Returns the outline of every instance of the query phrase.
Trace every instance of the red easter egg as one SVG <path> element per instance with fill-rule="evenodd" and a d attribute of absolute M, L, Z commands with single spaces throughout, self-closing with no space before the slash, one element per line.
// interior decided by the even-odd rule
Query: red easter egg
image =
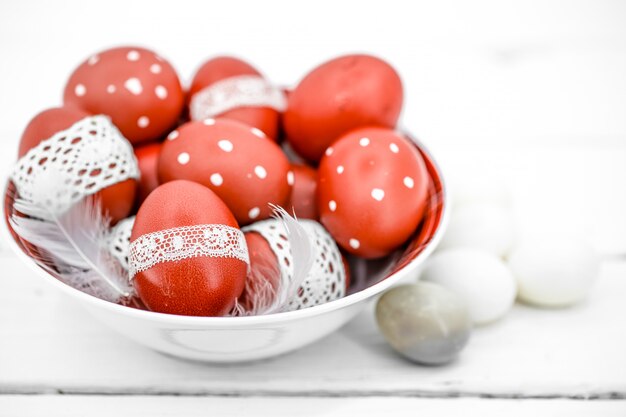
<path fill-rule="evenodd" d="M 161 183 L 178 179 L 185 179 L 197 182 L 210 188 L 226 203 L 241 225 L 267 218 L 273 213 L 268 203 L 285 207 L 291 191 L 288 174 L 290 169 L 289 163 L 279 146 L 272 142 L 258 137 L 249 126 L 236 121 L 225 119 L 206 119 L 187 123 L 171 133 L 163 145 L 158 163 L 158 172 Z"/>
<path fill-rule="evenodd" d="M 270 304 L 273 298 L 269 299 L 270 296 L 275 296 L 279 286 L 281 277 L 281 273 L 277 258 L 266 239 L 256 232 L 246 232 L 245 237 L 248 249 L 250 260 L 250 268 L 246 280 L 246 286 L 238 301 L 245 311 L 250 311 L 258 302 L 258 297 L 262 296 L 265 303 Z"/>
<path fill-rule="evenodd" d="M 318 207 L 322 223 L 341 247 L 353 254 L 366 258 L 377 258 L 387 255 L 409 238 L 420 222 L 425 209 L 429 177 L 423 159 L 414 145 L 402 135 L 390 129 L 373 127 L 357 129 L 343 136 L 328 148 L 318 168 Z"/>
<path fill-rule="evenodd" d="M 137 214 L 131 237 L 130 266 L 139 272 L 134 273 L 133 281 L 139 297 L 150 310 L 164 313 L 200 316 L 221 316 L 228 313 L 243 290 L 248 266 L 246 262 L 237 257 L 199 254 L 187 245 L 210 244 L 211 240 L 203 231 L 192 231 L 203 225 L 219 225 L 228 227 L 241 234 L 241 243 L 245 248 L 245 241 L 234 217 L 228 208 L 215 193 L 200 184 L 180 180 L 161 185 L 149 195 Z M 137 246 L 157 254 L 164 252 L 170 257 L 152 261 L 148 269 L 138 271 L 138 261 L 145 258 L 145 252 L 135 252 Z M 178 254 L 181 247 L 187 250 L 186 255 Z M 226 239 L 220 247 L 226 248 Z M 139 257 L 135 253 L 143 253 L 144 257 Z M 173 256 L 175 251 L 179 256 Z"/>
<path fill-rule="evenodd" d="M 318 220 L 319 216 L 317 208 L 316 196 L 317 182 L 317 172 L 315 169 L 303 164 L 291 164 L 291 170 L 293 173 L 293 184 L 291 196 L 286 208 L 290 213 L 293 211 L 297 218 L 304 219 Z"/>
<path fill-rule="evenodd" d="M 345 272 L 345 276 L 346 286 L 345 284 L 346 294 L 348 291 L 349 287 L 351 283 L 351 275 L 350 270 L 349 263 L 346 257 L 342 253 L 341 258 L 342 256 L 342 263 L 344 267 Z"/>
<path fill-rule="evenodd" d="M 139 207 L 151 192 L 159 186 L 157 164 L 160 152 L 162 146 L 161 143 L 152 143 L 133 148 L 138 163 L 139 169 L 141 173 L 141 177 L 138 183 L 135 207 Z"/>
<path fill-rule="evenodd" d="M 126 138 L 134 144 L 160 138 L 176 124 L 184 104 L 184 94 L 178 77 L 174 69 L 169 63 L 152 51 L 137 47 L 120 47 L 103 51 L 89 58 L 74 71 L 67 82 L 64 93 L 64 103 L 75 105 L 94 114 L 107 114 Z"/>
<path fill-rule="evenodd" d="M 35 116 L 29 123 L 24 131 L 19 145 L 18 158 L 24 157 L 31 149 L 36 147 L 43 141 L 50 138 L 60 132 L 65 131 L 77 123 L 90 116 L 90 114 L 80 109 L 72 107 L 59 107 L 45 110 Z M 136 190 L 136 179 L 129 178 L 98 190 L 94 189 L 94 193 L 90 195 L 101 202 L 103 213 L 108 214 L 113 224 L 125 218 L 131 213 Z"/>
<path fill-rule="evenodd" d="M 274 97 L 282 94 L 281 90 L 273 89 L 256 69 L 249 64 L 239 59 L 233 57 L 221 56 L 209 60 L 200 67 L 194 77 L 189 91 L 191 116 L 192 120 L 201 120 L 206 118 L 221 117 L 232 119 L 242 122 L 258 129 L 274 141 L 278 140 L 279 135 L 280 113 L 272 104 Z M 266 85 L 272 92 L 265 104 L 263 95 L 255 97 L 261 101 L 251 102 L 246 94 L 246 83 L 262 86 Z M 211 94 L 219 102 L 219 106 L 208 106 L 201 95 Z M 217 104 L 215 100 L 210 102 Z"/>
<path fill-rule="evenodd" d="M 366 55 L 347 55 L 329 61 L 316 68 L 307 75 L 290 94 L 286 111 L 283 116 L 283 125 L 288 139 L 294 150 L 306 159 L 317 161 L 321 158 L 326 148 L 341 135 L 352 129 L 364 126 L 373 126 L 394 127 L 401 111 L 403 98 L 402 82 L 395 70 L 387 63 L 378 58 Z"/>

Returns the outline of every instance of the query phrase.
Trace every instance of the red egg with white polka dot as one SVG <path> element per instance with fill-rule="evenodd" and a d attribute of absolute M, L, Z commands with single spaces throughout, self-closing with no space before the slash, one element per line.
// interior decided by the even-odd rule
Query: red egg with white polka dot
<path fill-rule="evenodd" d="M 292 191 L 289 202 L 286 207 L 289 212 L 293 212 L 298 219 L 305 219 L 318 220 L 319 216 L 317 208 L 316 194 L 317 184 L 317 171 L 313 168 L 307 165 L 301 164 L 291 164 L 291 170 L 293 173 L 293 184 Z"/>
<path fill-rule="evenodd" d="M 321 221 L 341 247 L 350 253 L 369 259 L 385 256 L 401 245 L 412 235 L 422 219 L 425 208 L 429 178 L 424 161 L 416 147 L 401 134 L 390 129 L 373 127 L 357 129 L 343 136 L 327 149 L 318 169 L 318 205 Z"/>
<path fill-rule="evenodd" d="M 246 62 L 233 57 L 221 56 L 212 59 L 204 63 L 195 74 L 189 92 L 190 102 L 189 104 L 191 120 L 201 120 L 206 118 L 223 117 L 243 122 L 259 130 L 276 142 L 279 136 L 280 112 L 284 110 L 286 103 L 284 92 L 271 84 L 256 69 Z"/>
<path fill-rule="evenodd" d="M 180 180 L 161 185 L 150 194 L 138 212 L 132 231 L 129 252 L 129 274 L 140 298 L 150 310 L 164 313 L 200 316 L 222 316 L 230 312 L 244 287 L 249 260 L 245 238 L 231 212 L 216 194 L 209 189 L 197 183 Z"/>
<path fill-rule="evenodd" d="M 232 211 L 241 225 L 270 217 L 272 210 L 269 204 L 285 207 L 290 195 L 293 176 L 287 159 L 278 145 L 258 135 L 255 129 L 237 121 L 226 119 L 207 119 L 187 123 L 172 132 L 164 143 L 158 162 L 159 179 L 162 183 L 178 179 L 185 179 L 197 182 L 210 188 L 225 202 Z"/>
<path fill-rule="evenodd" d="M 72 199 L 65 203 L 74 203 L 85 197 L 93 198 L 100 202 L 104 214 L 110 217 L 113 223 L 127 217 L 131 212 L 136 191 L 136 181 L 140 176 L 131 146 L 105 116 L 93 116 L 83 110 L 72 107 L 60 107 L 45 110 L 36 115 L 29 123 L 23 133 L 19 144 L 18 159 L 12 178 L 18 190 L 22 196 L 34 202 L 39 202 L 41 192 L 49 193 L 53 187 L 61 195 L 73 195 Z M 51 208 L 59 213 L 68 209 L 70 205 L 61 205 L 61 201 L 56 201 L 60 206 Z M 50 183 L 53 174 L 55 183 Z"/>
<path fill-rule="evenodd" d="M 64 93 L 64 104 L 79 107 L 91 113 L 108 115 L 128 140 L 135 144 L 160 138 L 176 124 L 184 105 L 184 94 L 178 77 L 173 67 L 165 60 L 154 52 L 143 48 L 135 47 L 120 47 L 103 51 L 90 57 L 73 72 L 66 85 Z"/>
<path fill-rule="evenodd" d="M 308 160 L 317 161 L 321 158 L 326 148 L 341 135 L 353 129 L 364 126 L 394 127 L 401 111 L 403 98 L 402 83 L 396 71 L 386 62 L 376 57 L 365 55 L 347 55 L 329 61 L 309 72 L 289 95 L 287 108 L 283 116 L 283 126 L 288 140 L 295 151 Z"/>
<path fill-rule="evenodd" d="M 159 186 L 157 166 L 159 156 L 162 145 L 159 143 L 149 143 L 151 144 L 142 145 L 134 148 L 134 152 L 137 159 L 138 165 L 141 175 L 138 185 L 137 190 L 136 202 L 135 206 L 139 207 L 151 192 Z"/>

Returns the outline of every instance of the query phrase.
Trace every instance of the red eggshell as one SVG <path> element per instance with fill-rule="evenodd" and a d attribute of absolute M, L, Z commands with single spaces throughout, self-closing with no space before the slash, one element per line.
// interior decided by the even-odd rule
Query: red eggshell
<path fill-rule="evenodd" d="M 309 166 L 298 164 L 292 164 L 291 169 L 294 181 L 291 196 L 286 208 L 291 213 L 293 211 L 297 218 L 304 219 L 318 220 L 319 216 L 317 206 L 316 196 L 317 182 L 317 171 Z"/>
<path fill-rule="evenodd" d="M 277 290 L 280 282 L 280 267 L 275 255 L 266 239 L 256 232 L 246 232 L 245 236 L 250 258 L 250 270 L 247 277 L 247 286 L 239 299 L 239 302 L 248 312 L 253 306 L 252 300 L 256 295 L 249 292 L 268 284 L 273 288 L 275 294 Z"/>
<path fill-rule="evenodd" d="M 349 263 L 345 255 L 341 254 L 342 259 L 342 263 L 344 267 L 345 275 L 345 284 L 346 294 L 347 294 L 349 287 L 351 283 L 351 275 L 349 265 Z"/>
<path fill-rule="evenodd" d="M 147 270 L 136 274 L 133 280 L 135 288 L 140 298 L 150 310 L 164 313 L 200 316 L 221 316 L 228 313 L 243 290 L 247 271 L 247 264 L 239 259 L 222 257 L 195 257 L 176 261 L 159 263 Z M 205 224 L 221 224 L 237 228 L 238 224 L 230 211 L 217 195 L 204 186 L 188 181 L 172 181 L 157 188 L 148 197 L 138 212 L 131 236 L 131 242 L 145 234 L 177 227 Z"/>
<path fill-rule="evenodd" d="M 138 185 L 135 206 L 139 207 L 151 192 L 159 186 L 157 167 L 158 160 L 160 152 L 162 146 L 161 143 L 152 143 L 134 148 L 134 152 L 137 159 L 138 165 L 141 175 Z"/>
<path fill-rule="evenodd" d="M 353 254 L 366 258 L 377 258 L 387 255 L 409 238 L 421 220 L 425 209 L 429 177 L 424 161 L 417 149 L 409 140 L 392 130 L 384 128 L 361 128 L 345 135 L 329 147 L 318 168 L 318 207 L 322 223 L 341 247 Z"/>
<path fill-rule="evenodd" d="M 271 203 L 285 208 L 291 189 L 288 180 L 289 162 L 276 143 L 261 138 L 252 132 L 250 127 L 242 123 L 226 119 L 209 119 L 203 122 L 189 122 L 170 134 L 164 143 L 158 162 L 159 181 L 163 183 L 178 179 L 185 179 L 197 182 L 211 188 L 230 208 L 241 225 L 270 217 L 272 210 L 267 204 Z"/>
<path fill-rule="evenodd" d="M 199 68 L 192 81 L 189 93 L 190 100 L 194 94 L 218 81 L 235 76 L 250 75 L 261 76 L 260 72 L 249 64 L 239 59 L 233 57 L 221 56 L 207 61 Z M 224 112 L 216 116 L 227 118 L 239 121 L 259 129 L 267 135 L 271 140 L 277 141 L 279 136 L 280 113 L 274 109 L 269 107 L 240 107 Z"/>
<path fill-rule="evenodd" d="M 103 51 L 89 58 L 74 71 L 67 82 L 64 93 L 64 103 L 74 105 L 92 113 L 109 115 L 114 123 L 126 138 L 134 144 L 160 138 L 176 124 L 184 104 L 184 94 L 175 70 L 169 63 L 152 51 L 137 47 L 120 47 Z"/>
<path fill-rule="evenodd" d="M 30 149 L 36 146 L 42 141 L 51 137 L 60 131 L 67 129 L 84 118 L 91 115 L 80 109 L 72 107 L 61 107 L 44 110 L 31 120 L 24 131 L 20 143 L 18 153 L 19 158 L 23 157 Z M 131 213 L 136 190 L 136 180 L 128 179 L 102 189 L 93 194 L 92 198 L 97 199 L 101 202 L 103 212 L 109 216 L 113 224 L 126 217 Z"/>
<path fill-rule="evenodd" d="M 341 135 L 352 129 L 364 126 L 373 126 L 394 127 L 401 111 L 403 96 L 401 80 L 396 72 L 390 65 L 378 58 L 366 55 L 347 55 L 326 62 L 309 73 L 290 94 L 287 109 L 283 116 L 283 126 L 287 137 L 294 150 L 307 159 L 318 162 L 327 147 Z"/>

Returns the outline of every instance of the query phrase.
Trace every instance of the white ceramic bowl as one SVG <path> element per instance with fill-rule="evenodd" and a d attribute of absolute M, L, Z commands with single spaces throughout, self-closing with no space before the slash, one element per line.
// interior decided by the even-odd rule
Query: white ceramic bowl
<path fill-rule="evenodd" d="M 418 267 L 434 249 L 440 239 L 446 224 L 448 200 L 441 173 L 430 155 L 421 144 L 416 144 L 426 160 L 431 180 L 431 191 L 428 210 L 424 221 L 405 248 L 389 258 L 387 262 L 362 262 L 357 268 L 352 268 L 353 281 L 360 290 L 352 293 L 341 299 L 302 310 L 262 316 L 244 317 L 195 317 L 164 314 L 141 310 L 111 303 L 94 297 L 68 286 L 43 269 L 29 255 L 28 245 L 15 236 L 6 220 L 12 211 L 12 201 L 8 192 L 11 185 L 8 181 L 5 190 L 3 231 L 15 252 L 37 275 L 77 301 L 96 318 L 120 333 L 141 344 L 160 352 L 185 359 L 223 363 L 248 361 L 271 357 L 297 349 L 315 341 L 338 329 L 361 311 L 368 301 L 390 287 L 404 280 L 414 278 Z M 359 278 L 359 271 L 367 271 Z"/>

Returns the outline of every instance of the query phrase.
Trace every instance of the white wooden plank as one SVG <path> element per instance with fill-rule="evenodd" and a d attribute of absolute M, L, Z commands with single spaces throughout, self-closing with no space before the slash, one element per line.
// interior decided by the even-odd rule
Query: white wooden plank
<path fill-rule="evenodd" d="M 220 366 L 185 362 L 159 355 L 122 338 L 85 315 L 80 308 L 36 280 L 15 259 L 3 258 L 0 270 L 5 271 L 0 282 L 0 389 L 6 393 L 43 392 L 143 394 L 298 395 L 322 395 L 337 394 L 372 395 L 393 393 L 400 395 L 478 395 L 486 393 L 507 396 L 554 396 L 609 397 L 626 395 L 626 329 L 622 319 L 626 313 L 623 295 L 626 291 L 626 262 L 607 263 L 589 302 L 574 308 L 563 310 L 539 310 L 517 305 L 507 319 L 489 327 L 476 329 L 471 342 L 459 361 L 447 367 L 437 368 L 419 367 L 406 362 L 393 354 L 376 329 L 371 312 L 366 312 L 339 332 L 300 351 L 276 359 L 251 364 Z"/>
<path fill-rule="evenodd" d="M 189 397 L 126 397 L 110 396 L 106 397 L 40 396 L 0 396 L 0 409 L 13 417 L 58 416 L 70 417 L 97 416 L 108 417 L 112 415 L 137 417 L 146 416 L 186 416 L 190 417 L 211 415 L 224 416 L 269 416 L 273 417 L 290 416 L 379 416 L 383 415 L 406 416 L 457 416 L 461 414 L 468 416 L 495 417 L 526 417 L 530 415 L 545 416 L 587 416 L 622 417 L 626 411 L 626 401 L 521 400 L 466 399 L 371 398 L 223 398 Z"/>

